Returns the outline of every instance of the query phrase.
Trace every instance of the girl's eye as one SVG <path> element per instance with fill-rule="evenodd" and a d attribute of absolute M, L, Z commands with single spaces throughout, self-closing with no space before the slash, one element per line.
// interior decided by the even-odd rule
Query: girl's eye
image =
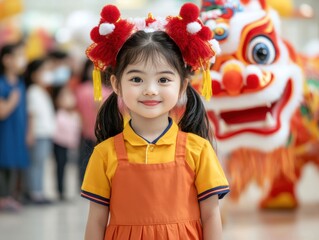
<path fill-rule="evenodd" d="M 170 80 L 166 78 L 160 78 L 159 81 L 159 83 L 168 83 Z"/>
<path fill-rule="evenodd" d="M 142 82 L 142 79 L 138 77 L 135 77 L 130 80 L 131 81 L 135 83 L 139 83 Z"/>

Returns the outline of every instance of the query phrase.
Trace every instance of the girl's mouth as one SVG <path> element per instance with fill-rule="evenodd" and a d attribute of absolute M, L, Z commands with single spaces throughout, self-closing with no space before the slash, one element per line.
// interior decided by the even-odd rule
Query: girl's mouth
<path fill-rule="evenodd" d="M 145 101 L 140 101 L 141 103 L 147 106 L 155 106 L 159 104 L 161 102 L 159 101 L 151 100 L 147 100 Z"/>

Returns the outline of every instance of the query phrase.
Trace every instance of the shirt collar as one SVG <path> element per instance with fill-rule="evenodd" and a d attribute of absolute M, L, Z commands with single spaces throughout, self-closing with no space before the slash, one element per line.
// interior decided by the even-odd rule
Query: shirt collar
<path fill-rule="evenodd" d="M 154 144 L 157 145 L 170 145 L 175 143 L 178 130 L 178 125 L 173 121 L 171 121 L 171 122 L 161 135 Z M 127 123 L 124 128 L 123 132 L 124 140 L 128 142 L 133 146 L 144 146 L 150 144 L 143 138 L 137 134 L 136 134 L 132 128 L 129 123 Z"/>

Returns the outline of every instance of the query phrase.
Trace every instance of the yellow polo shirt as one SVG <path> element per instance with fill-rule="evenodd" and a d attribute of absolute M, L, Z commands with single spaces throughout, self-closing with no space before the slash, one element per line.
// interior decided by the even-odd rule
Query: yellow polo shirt
<path fill-rule="evenodd" d="M 192 133 L 188 133 L 186 145 L 186 160 L 190 167 L 195 173 L 195 177 L 194 182 L 197 189 L 199 201 L 204 200 L 211 196 L 218 194 L 220 199 L 229 192 L 229 185 L 222 168 L 218 160 L 214 150 L 211 145 L 207 140 Z M 114 138 L 112 137 L 102 142 L 96 146 L 92 154 L 87 167 L 82 187 L 81 195 L 86 198 L 92 201 L 108 206 L 111 195 L 112 179 L 115 173 L 118 163 L 114 143 Z M 130 124 L 126 124 L 123 131 L 124 140 L 128 158 L 130 162 L 143 164 L 164 163 L 174 161 L 175 153 L 176 140 L 178 129 L 177 123 L 173 122 L 172 124 L 154 144 L 150 143 L 135 133 Z"/>

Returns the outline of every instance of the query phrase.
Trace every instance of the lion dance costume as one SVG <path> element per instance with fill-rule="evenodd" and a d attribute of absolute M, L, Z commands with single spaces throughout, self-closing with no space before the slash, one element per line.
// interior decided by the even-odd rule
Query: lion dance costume
<path fill-rule="evenodd" d="M 205 103 L 209 117 L 215 131 L 216 140 L 218 144 L 218 151 L 225 163 L 232 189 L 231 196 L 236 200 L 251 182 L 255 181 L 262 187 L 269 186 L 269 190 L 259 204 L 261 208 L 294 208 L 298 206 L 298 202 L 295 190 L 296 181 L 300 178 L 301 169 L 308 160 L 318 162 L 314 148 L 309 146 L 318 140 L 318 129 L 313 113 L 318 106 L 310 106 L 315 96 L 306 86 L 303 73 L 298 56 L 291 45 L 280 36 L 279 18 L 277 14 L 268 7 L 265 0 L 245 0 L 237 1 L 215 0 L 202 1 L 201 17 L 204 24 L 210 28 L 219 44 L 221 49 L 221 54 L 216 58 L 216 62 L 211 65 L 211 72 L 213 95 L 210 101 Z M 201 84 L 195 78 L 194 84 Z"/>

